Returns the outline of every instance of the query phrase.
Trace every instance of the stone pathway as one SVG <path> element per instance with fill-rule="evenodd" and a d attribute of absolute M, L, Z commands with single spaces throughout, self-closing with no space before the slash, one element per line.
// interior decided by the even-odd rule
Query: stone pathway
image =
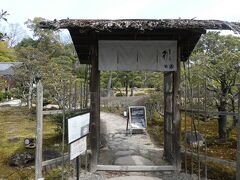
<path fill-rule="evenodd" d="M 101 139 L 102 147 L 100 152 L 100 156 L 99 163 L 107 165 L 167 165 L 166 161 L 162 160 L 163 152 L 163 148 L 158 147 L 153 144 L 150 137 L 147 133 L 139 134 L 126 134 L 126 119 L 120 116 L 110 113 L 101 112 Z"/>
<path fill-rule="evenodd" d="M 109 180 L 162 180 L 160 178 L 154 177 L 139 176 L 123 176 L 125 177 L 121 177 L 109 178 Z"/>
<path fill-rule="evenodd" d="M 155 146 L 147 133 L 143 134 L 133 134 L 132 136 L 126 133 L 126 119 L 118 115 L 110 113 L 101 112 L 101 144 L 100 155 L 98 163 L 104 165 L 170 165 L 162 159 L 163 153 L 163 148 Z M 183 173 L 177 174 L 170 172 L 119 172 L 103 171 L 99 171 L 94 173 L 82 174 L 80 179 L 85 180 L 107 180 L 105 179 L 114 180 L 196 180 L 198 179 L 196 175 L 191 175 Z M 77 178 L 72 178 L 68 180 L 74 180 Z"/>
<path fill-rule="evenodd" d="M 163 148 L 155 146 L 152 142 L 149 135 L 145 132 L 142 134 L 126 134 L 126 126 L 127 120 L 121 116 L 110 113 L 101 112 L 101 144 L 102 146 L 100 151 L 99 164 L 108 165 L 167 165 L 169 164 L 162 159 L 163 153 Z M 156 176 L 160 174 L 158 173 L 128 172 L 130 173 L 119 173 L 128 177 L 123 177 L 118 180 L 123 180 L 124 178 L 131 179 L 132 175 L 134 177 L 142 175 L 141 177 L 147 178 L 146 175 L 151 176 Z M 137 178 L 140 180 L 141 178 Z"/>

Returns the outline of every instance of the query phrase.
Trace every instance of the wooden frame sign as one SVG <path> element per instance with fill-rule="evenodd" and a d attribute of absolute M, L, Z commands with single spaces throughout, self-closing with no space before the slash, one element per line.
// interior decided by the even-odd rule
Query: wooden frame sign
<path fill-rule="evenodd" d="M 130 106 L 129 109 L 128 114 L 129 112 L 129 121 L 130 129 L 146 129 L 147 125 L 146 112 L 146 108 L 143 106 Z"/>
<path fill-rule="evenodd" d="M 70 143 L 77 140 L 78 139 L 85 136 L 89 133 L 90 115 L 90 113 L 86 113 L 86 114 L 76 116 L 68 119 L 68 143 Z"/>

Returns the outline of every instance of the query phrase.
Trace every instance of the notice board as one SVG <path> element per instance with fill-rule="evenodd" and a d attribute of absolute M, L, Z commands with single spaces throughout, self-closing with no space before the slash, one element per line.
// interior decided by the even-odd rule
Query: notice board
<path fill-rule="evenodd" d="M 86 113 L 86 114 L 76 116 L 68 119 L 68 143 L 70 143 L 84 136 L 89 133 L 90 114 L 91 113 Z"/>
<path fill-rule="evenodd" d="M 87 140 L 86 136 L 70 144 L 70 160 L 72 160 L 82 154 L 85 153 L 85 152 L 87 148 Z"/>
<path fill-rule="evenodd" d="M 129 116 L 129 124 L 131 129 L 146 129 L 147 125 L 146 112 L 146 108 L 143 106 L 129 106 L 128 114 Z"/>

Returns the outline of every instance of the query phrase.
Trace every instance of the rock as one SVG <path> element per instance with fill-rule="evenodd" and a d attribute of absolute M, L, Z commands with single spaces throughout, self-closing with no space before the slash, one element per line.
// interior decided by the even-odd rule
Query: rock
<path fill-rule="evenodd" d="M 115 147 L 111 149 L 113 149 L 121 151 L 126 151 L 130 149 L 130 147 L 125 145 L 121 145 L 117 146 L 113 146 Z"/>
<path fill-rule="evenodd" d="M 43 153 L 43 160 L 47 160 L 56 158 L 61 156 L 62 155 L 58 152 L 54 150 L 48 149 L 46 150 L 44 150 Z"/>
<path fill-rule="evenodd" d="M 187 144 L 192 145 L 193 145 L 194 148 L 198 148 L 197 147 L 199 143 L 200 148 L 201 147 L 205 145 L 205 139 L 203 135 L 198 132 L 194 133 L 196 132 L 194 130 L 191 134 L 191 132 L 187 132 L 185 135 L 186 141 Z"/>
<path fill-rule="evenodd" d="M 59 106 L 54 104 L 48 104 L 44 106 L 43 109 L 46 110 L 55 110 L 59 109 Z"/>
<path fill-rule="evenodd" d="M 15 166 L 22 167 L 26 166 L 30 163 L 34 161 L 34 155 L 33 155 L 29 153 L 25 152 L 23 153 L 18 153 L 10 158 L 9 163 L 10 166 Z"/>
<path fill-rule="evenodd" d="M 14 99 L 16 100 L 11 100 L 6 102 L 0 103 L 0 106 L 9 107 L 17 107 L 21 106 L 21 100 L 19 99 Z"/>
<path fill-rule="evenodd" d="M 134 155 L 132 156 L 125 156 L 117 158 L 114 163 L 116 165 L 154 165 L 154 163 L 148 159 L 145 158 L 141 156 Z"/>
<path fill-rule="evenodd" d="M 163 171 L 162 173 L 165 175 L 171 175 L 173 173 L 170 171 Z"/>
<path fill-rule="evenodd" d="M 24 140 L 24 144 L 27 145 L 31 144 L 35 142 L 35 139 L 33 138 L 25 138 Z"/>
<path fill-rule="evenodd" d="M 120 134 L 115 134 L 114 137 L 115 139 L 124 137 L 124 135 Z"/>
<path fill-rule="evenodd" d="M 140 149 L 139 151 L 141 155 L 145 155 L 149 154 L 149 150 L 144 149 Z"/>
<path fill-rule="evenodd" d="M 113 141 L 112 142 L 111 141 L 109 145 L 112 146 L 119 146 L 121 144 L 119 142 Z"/>
<path fill-rule="evenodd" d="M 25 138 L 24 140 L 25 148 L 30 149 L 34 149 L 36 147 L 35 140 L 34 138 Z"/>
<path fill-rule="evenodd" d="M 13 137 L 8 138 L 8 142 L 11 143 L 15 143 L 19 141 L 20 139 L 21 138 L 15 136 Z"/>
<path fill-rule="evenodd" d="M 117 151 L 115 154 L 115 156 L 124 156 L 131 155 L 135 152 L 132 150 L 128 150 L 130 151 Z"/>

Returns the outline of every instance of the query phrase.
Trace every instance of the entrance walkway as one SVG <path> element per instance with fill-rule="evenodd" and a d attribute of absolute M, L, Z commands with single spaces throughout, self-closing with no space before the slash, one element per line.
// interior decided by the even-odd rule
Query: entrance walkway
<path fill-rule="evenodd" d="M 147 166 L 164 165 L 170 165 L 162 159 L 163 155 L 163 148 L 155 146 L 147 133 L 141 134 L 135 134 L 131 135 L 126 133 L 126 125 L 127 121 L 124 117 L 111 113 L 101 112 L 101 146 L 99 159 L 98 164 L 105 165 L 123 165 L 127 166 L 136 165 L 134 166 L 143 165 Z M 128 173 L 122 173 L 122 175 L 133 175 L 137 176 L 143 175 L 147 178 L 145 175 L 152 176 L 158 176 L 158 173 L 154 173 L 148 172 L 147 173 L 141 172 L 130 172 Z M 138 178 L 139 180 L 142 178 Z"/>

